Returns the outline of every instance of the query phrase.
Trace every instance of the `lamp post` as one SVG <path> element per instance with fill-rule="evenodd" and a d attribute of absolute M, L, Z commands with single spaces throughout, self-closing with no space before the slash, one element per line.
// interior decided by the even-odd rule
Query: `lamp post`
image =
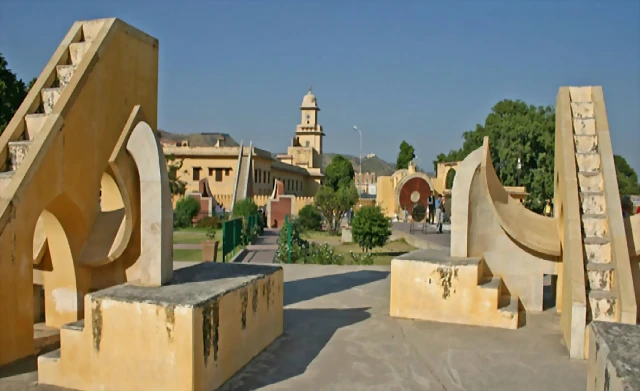
<path fill-rule="evenodd" d="M 362 131 L 358 127 L 354 125 L 353 128 L 353 130 L 358 132 L 360 137 L 360 145 L 359 164 L 359 179 L 361 183 L 362 181 Z"/>

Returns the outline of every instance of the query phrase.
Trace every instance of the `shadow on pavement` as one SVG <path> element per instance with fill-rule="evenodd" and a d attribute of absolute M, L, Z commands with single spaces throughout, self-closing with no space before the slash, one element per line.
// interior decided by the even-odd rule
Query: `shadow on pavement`
<path fill-rule="evenodd" d="M 312 299 L 316 297 L 339 292 L 347 290 L 357 286 L 363 285 L 387 278 L 389 271 L 361 270 L 339 274 L 335 274 L 292 281 L 285 282 L 284 297 L 284 306 Z"/>
<path fill-rule="evenodd" d="M 338 329 L 352 325 L 367 319 L 371 316 L 368 312 L 369 308 L 357 308 L 353 309 L 284 309 L 284 334 L 257 356 L 246 366 L 223 385 L 219 390 L 255 390 L 271 384 L 275 384 L 304 373 L 309 365 L 320 353 Z"/>

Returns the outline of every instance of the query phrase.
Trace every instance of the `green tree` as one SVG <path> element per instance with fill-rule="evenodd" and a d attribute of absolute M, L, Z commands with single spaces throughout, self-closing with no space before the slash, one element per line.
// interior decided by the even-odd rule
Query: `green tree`
<path fill-rule="evenodd" d="M 174 213 L 174 228 L 183 228 L 187 227 L 192 226 L 192 222 L 193 218 L 197 215 L 200 210 L 200 205 L 198 201 L 194 198 L 190 197 L 186 197 L 181 199 L 177 202 L 176 207 Z"/>
<path fill-rule="evenodd" d="M 348 183 L 354 179 L 355 173 L 351 162 L 341 155 L 336 155 L 325 169 L 325 175 L 323 184 L 330 187 L 334 190 L 338 190 L 340 187 L 348 185 Z"/>
<path fill-rule="evenodd" d="M 334 189 L 332 186 L 326 185 L 321 186 L 316 194 L 315 205 L 325 219 L 330 233 L 338 233 L 340 226 L 340 222 L 348 210 L 353 207 L 358 200 L 359 196 L 354 184 L 353 180 L 345 184 L 343 183 L 338 189 Z"/>
<path fill-rule="evenodd" d="M 526 201 L 525 205 L 534 211 L 541 212 L 546 199 L 552 198 L 554 189 L 553 176 L 554 169 L 555 113 L 553 107 L 537 107 L 518 100 L 502 100 L 495 105 L 486 119 L 484 125 L 476 124 L 476 129 L 463 134 L 464 143 L 461 149 L 451 151 L 447 154 L 439 154 L 434 162 L 434 168 L 441 162 L 451 162 L 463 160 L 469 153 L 482 146 L 484 136 L 489 136 L 491 157 L 499 177 L 504 186 L 525 186 L 530 194 Z M 520 159 L 520 169 L 518 169 L 518 159 Z"/>
<path fill-rule="evenodd" d="M 182 168 L 183 164 L 183 160 L 177 160 L 174 155 L 170 155 L 166 156 L 167 164 L 170 189 L 172 195 L 184 196 L 186 189 L 186 182 L 182 181 L 178 178 L 178 171 Z"/>
<path fill-rule="evenodd" d="M 384 215 L 379 206 L 364 206 L 357 211 L 353 219 L 351 228 L 354 241 L 365 251 L 367 252 L 376 247 L 383 247 L 386 243 L 391 234 L 391 222 Z"/>
<path fill-rule="evenodd" d="M 455 169 L 450 169 L 447 173 L 445 182 L 445 188 L 448 189 L 452 189 L 454 180 L 456 173 Z"/>
<path fill-rule="evenodd" d="M 298 221 L 302 228 L 306 230 L 315 231 L 321 230 L 322 216 L 318 210 L 314 205 L 306 205 L 299 212 L 297 221 Z"/>
<path fill-rule="evenodd" d="M 24 82 L 20 79 L 8 68 L 8 63 L 0 52 L 0 134 L 2 133 L 27 94 L 28 89 Z"/>
<path fill-rule="evenodd" d="M 404 141 L 400 144 L 400 150 L 397 157 L 396 166 L 397 170 L 403 169 L 407 169 L 409 164 L 415 157 L 415 150 L 413 146 Z"/>
<path fill-rule="evenodd" d="M 629 165 L 625 158 L 619 155 L 614 155 L 614 161 L 616 169 L 619 191 L 622 196 L 627 195 L 640 195 L 640 185 L 638 181 L 638 176 L 634 169 Z"/>
<path fill-rule="evenodd" d="M 232 213 L 233 217 L 241 217 L 245 218 L 257 214 L 258 210 L 258 206 L 257 206 L 252 198 L 246 198 L 235 202 Z"/>

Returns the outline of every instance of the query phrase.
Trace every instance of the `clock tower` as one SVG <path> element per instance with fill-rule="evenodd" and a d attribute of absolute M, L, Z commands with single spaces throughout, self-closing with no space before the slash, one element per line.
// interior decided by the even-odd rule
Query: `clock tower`
<path fill-rule="evenodd" d="M 308 162 L 308 168 L 314 168 L 319 169 L 321 168 L 323 148 L 323 139 L 324 135 L 322 126 L 318 122 L 318 114 L 320 110 L 318 106 L 316 97 L 312 92 L 310 85 L 308 92 L 303 98 L 302 105 L 300 106 L 301 114 L 301 122 L 296 128 L 296 136 L 298 147 L 309 148 L 312 150 L 312 161 Z"/>

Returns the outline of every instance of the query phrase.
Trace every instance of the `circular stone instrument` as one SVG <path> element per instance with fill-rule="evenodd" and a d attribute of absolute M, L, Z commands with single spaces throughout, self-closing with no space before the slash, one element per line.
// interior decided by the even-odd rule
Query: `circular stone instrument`
<path fill-rule="evenodd" d="M 426 205 L 426 201 L 428 197 L 432 192 L 431 188 L 426 180 L 420 177 L 414 177 L 405 182 L 399 190 L 399 198 L 400 208 L 405 208 L 411 215 L 415 205 Z"/>

